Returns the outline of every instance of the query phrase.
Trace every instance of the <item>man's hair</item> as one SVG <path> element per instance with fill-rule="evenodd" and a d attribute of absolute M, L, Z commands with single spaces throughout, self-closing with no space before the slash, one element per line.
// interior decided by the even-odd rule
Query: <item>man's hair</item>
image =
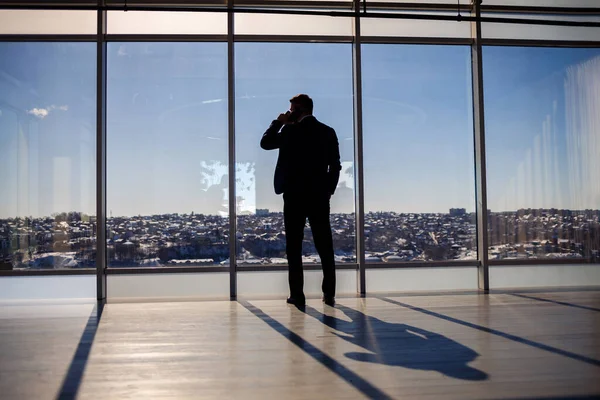
<path fill-rule="evenodd" d="M 304 94 L 299 94 L 290 99 L 290 103 L 296 104 L 298 106 L 307 113 L 312 114 L 313 110 L 313 101 L 308 95 Z"/>

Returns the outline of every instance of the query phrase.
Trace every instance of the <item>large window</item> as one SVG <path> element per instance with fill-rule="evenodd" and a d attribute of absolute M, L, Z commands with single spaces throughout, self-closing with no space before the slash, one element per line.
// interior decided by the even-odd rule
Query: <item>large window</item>
<path fill-rule="evenodd" d="M 94 43 L 0 43 L 0 187 L 2 191 L 0 198 L 0 269 L 58 269 L 95 267 L 96 244 L 95 239 L 95 167 L 96 60 Z"/>
<path fill-rule="evenodd" d="M 366 259 L 368 263 L 419 261 L 464 260 L 476 259 L 476 240 L 474 187 L 472 105 L 470 63 L 470 49 L 465 46 L 443 46 L 370 44 L 363 46 L 363 112 L 364 134 L 365 236 Z"/>
<path fill-rule="evenodd" d="M 488 174 L 488 190 L 490 257 L 494 259 L 557 258 L 584 258 L 599 262 L 600 238 L 600 158 L 600 49 L 531 48 L 509 47 L 485 47 L 484 52 L 484 69 Z"/>
<path fill-rule="evenodd" d="M 473 15 L 463 0 L 383 0 L 365 5 L 373 16 L 301 15 L 304 10 L 352 10 L 348 0 L 300 2 L 291 15 L 279 12 L 286 1 L 257 0 L 254 11 L 228 13 L 224 0 L 209 0 L 216 8 L 174 10 L 168 2 L 152 1 L 154 9 L 114 8 L 103 13 L 95 9 L 33 9 L 16 5 L 0 11 L 0 274 L 32 282 L 59 269 L 70 275 L 88 275 L 87 291 L 92 290 L 98 250 L 106 251 L 111 298 L 144 297 L 149 293 L 178 296 L 285 293 L 287 264 L 282 197 L 274 193 L 274 172 L 279 152 L 260 149 L 261 136 L 276 117 L 290 108 L 289 98 L 304 92 L 314 98 L 314 116 L 335 129 L 339 141 L 342 167 L 338 187 L 331 201 L 331 221 L 340 288 L 354 292 L 357 260 L 365 258 L 367 290 L 407 290 L 423 280 L 423 267 L 447 267 L 429 289 L 475 288 L 478 282 L 473 271 L 485 253 L 498 273 L 495 286 L 522 284 L 521 264 L 531 264 L 550 275 L 579 263 L 581 275 L 569 282 L 584 282 L 600 260 L 600 28 L 588 24 L 600 21 L 595 0 L 488 0 L 478 9 L 483 17 L 511 18 L 510 22 L 483 20 L 479 34 L 461 15 Z M 303 254 L 309 292 L 321 278 L 320 261 L 308 222 L 304 231 Z M 477 165 L 474 129 L 474 110 L 484 118 L 485 165 Z M 488 211 L 476 205 L 476 173 L 481 166 Z M 482 67 L 484 103 L 474 102 L 473 80 Z M 364 202 L 364 229 L 357 231 L 355 201 Z M 472 59 L 472 42 L 477 39 L 484 44 L 482 59 Z M 476 209 L 485 213 L 488 232 L 477 226 Z M 477 234 L 488 234 L 489 248 L 477 248 Z M 361 147 L 355 143 L 355 119 L 361 123 Z M 106 215 L 97 215 L 97 195 L 106 205 Z M 96 232 L 106 232 L 106 241 L 98 249 Z M 96 91 L 106 83 L 106 99 Z M 95 147 L 106 138 L 106 151 Z M 138 272 L 150 277 L 136 282 Z M 99 21 L 107 33 L 99 36 Z M 365 185 L 359 197 L 356 184 Z M 352 53 L 358 41 L 361 53 Z M 357 255 L 356 243 L 365 245 Z"/>
<path fill-rule="evenodd" d="M 283 233 L 283 198 L 274 194 L 273 177 L 278 151 L 263 151 L 259 145 L 262 134 L 279 114 L 289 109 L 289 99 L 299 93 L 309 94 L 314 100 L 314 116 L 335 129 L 339 140 L 342 165 L 341 175 L 336 194 L 332 197 L 331 216 L 337 262 L 355 262 L 354 194 L 352 76 L 352 57 L 350 44 L 268 43 L 237 43 L 236 48 L 236 154 L 237 170 L 236 195 L 238 218 L 238 264 L 266 264 L 287 263 L 285 252 L 285 237 Z M 308 226 L 305 232 L 304 260 L 307 264 L 320 262 Z"/>
<path fill-rule="evenodd" d="M 224 265 L 229 258 L 228 235 L 228 194 L 227 48 L 225 43 L 108 43 L 107 126 L 107 240 L 109 267 L 156 267 Z"/>

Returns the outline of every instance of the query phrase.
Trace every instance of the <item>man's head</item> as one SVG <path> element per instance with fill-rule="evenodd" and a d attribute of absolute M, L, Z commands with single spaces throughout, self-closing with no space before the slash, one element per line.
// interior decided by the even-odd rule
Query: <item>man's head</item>
<path fill-rule="evenodd" d="M 299 94 L 290 99 L 290 111 L 296 115 L 301 118 L 308 115 L 312 115 L 313 109 L 313 101 L 308 95 L 304 94 Z"/>

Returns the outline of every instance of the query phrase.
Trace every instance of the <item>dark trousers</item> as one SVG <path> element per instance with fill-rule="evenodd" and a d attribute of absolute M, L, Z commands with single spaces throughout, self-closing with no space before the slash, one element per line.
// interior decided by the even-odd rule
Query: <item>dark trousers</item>
<path fill-rule="evenodd" d="M 312 231 L 315 246 L 320 257 L 323 271 L 322 291 L 324 295 L 334 297 L 336 284 L 334 252 L 329 216 L 330 212 L 330 196 L 326 194 L 319 195 L 297 194 L 284 193 L 284 221 L 286 237 L 286 251 L 288 260 L 290 296 L 297 299 L 304 299 L 303 285 L 302 246 L 305 225 L 307 217 Z"/>

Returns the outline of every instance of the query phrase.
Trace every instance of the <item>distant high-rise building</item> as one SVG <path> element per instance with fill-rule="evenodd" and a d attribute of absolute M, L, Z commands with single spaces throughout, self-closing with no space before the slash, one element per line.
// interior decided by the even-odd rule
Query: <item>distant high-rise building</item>
<path fill-rule="evenodd" d="M 466 209 L 464 208 L 451 208 L 449 211 L 450 216 L 462 216 L 466 214 Z"/>
<path fill-rule="evenodd" d="M 269 213 L 269 209 L 256 209 L 256 213 L 255 211 L 256 216 L 267 216 Z"/>

